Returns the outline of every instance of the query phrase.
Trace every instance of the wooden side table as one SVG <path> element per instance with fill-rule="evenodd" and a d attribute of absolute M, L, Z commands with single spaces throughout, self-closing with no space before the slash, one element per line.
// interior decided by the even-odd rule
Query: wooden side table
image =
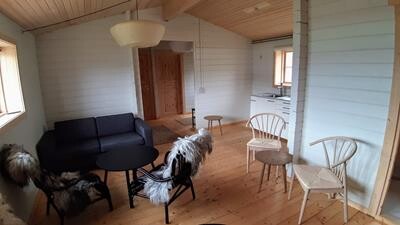
<path fill-rule="evenodd" d="M 267 174 L 267 180 L 269 180 L 271 165 L 277 166 L 281 166 L 283 170 L 284 191 L 286 194 L 287 190 L 287 181 L 286 168 L 286 164 L 293 162 L 292 161 L 292 155 L 286 152 L 280 151 L 275 151 L 270 150 L 266 151 L 256 152 L 255 156 L 256 160 L 261 161 L 259 162 L 263 163 L 263 167 L 261 171 L 261 178 L 259 188 L 258 192 L 259 191 L 261 191 L 265 170 L 266 165 L 268 165 Z"/>
<path fill-rule="evenodd" d="M 213 121 L 218 121 L 219 125 L 220 133 L 222 137 L 222 130 L 221 121 L 223 118 L 222 116 L 216 115 L 208 115 L 203 118 L 206 120 L 208 120 L 208 131 L 209 129 L 212 133 Z"/>

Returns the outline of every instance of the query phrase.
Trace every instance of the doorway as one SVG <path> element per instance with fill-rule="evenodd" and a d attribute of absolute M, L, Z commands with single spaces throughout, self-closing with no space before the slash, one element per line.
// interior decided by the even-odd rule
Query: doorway
<path fill-rule="evenodd" d="M 190 42 L 166 41 L 162 41 L 158 46 L 150 48 L 139 49 L 140 76 L 144 118 L 146 120 L 151 120 L 180 115 L 188 114 L 188 121 L 191 121 L 192 113 L 194 109 L 194 65 L 193 44 Z"/>

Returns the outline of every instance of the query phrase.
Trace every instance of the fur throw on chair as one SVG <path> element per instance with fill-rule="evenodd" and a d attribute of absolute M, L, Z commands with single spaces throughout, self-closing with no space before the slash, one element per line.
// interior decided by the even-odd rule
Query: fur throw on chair
<path fill-rule="evenodd" d="M 55 207 L 69 216 L 76 215 L 80 213 L 89 205 L 104 196 L 110 195 L 107 187 L 100 179 L 97 175 L 90 173 L 81 175 L 79 172 L 67 172 L 57 175 L 43 171 L 42 176 L 40 180 L 35 180 L 35 185 L 46 193 L 47 196 L 52 196 Z"/>
<path fill-rule="evenodd" d="M 30 153 L 23 149 L 23 146 L 17 145 L 4 145 L 2 150 L 0 153 L 0 160 L 1 172 L 4 177 L 9 180 L 21 187 L 28 185 L 31 179 L 34 179 L 40 176 L 40 169 L 38 161 L 33 157 Z"/>
<path fill-rule="evenodd" d="M 78 172 L 65 172 L 58 175 L 40 169 L 39 161 L 31 154 L 18 145 L 5 145 L 0 153 L 1 172 L 7 179 L 21 187 L 28 185 L 31 179 L 35 185 L 45 193 L 48 198 L 52 198 L 55 206 L 66 215 L 74 215 L 79 213 L 91 203 L 104 193 L 105 195 L 109 194 L 107 186 L 103 183 L 97 175 L 93 174 L 88 174 L 82 175 Z"/>
<path fill-rule="evenodd" d="M 3 198 L 1 194 L 0 195 L 0 225 L 26 225 L 26 223 L 19 218 L 15 216 L 12 209 L 11 208 Z"/>
<path fill-rule="evenodd" d="M 169 154 L 165 165 L 162 166 L 160 170 L 151 173 L 157 177 L 166 178 L 171 177 L 172 173 L 173 162 L 180 154 L 185 160 L 185 161 L 191 164 L 191 177 L 195 176 L 198 172 L 201 164 L 205 159 L 207 152 L 209 155 L 212 151 L 212 137 L 206 129 L 200 129 L 197 134 L 188 137 L 180 138 L 174 142 L 173 146 Z M 169 201 L 169 191 L 172 187 L 172 181 L 164 182 L 158 182 L 148 178 L 146 178 L 144 188 L 144 192 L 149 198 L 152 203 L 156 204 L 165 203 Z"/>

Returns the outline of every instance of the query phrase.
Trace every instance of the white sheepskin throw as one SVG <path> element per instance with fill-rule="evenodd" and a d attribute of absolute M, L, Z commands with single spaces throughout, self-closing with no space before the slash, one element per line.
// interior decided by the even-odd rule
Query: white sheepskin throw
<path fill-rule="evenodd" d="M 185 161 L 191 164 L 191 176 L 193 177 L 198 173 L 200 165 L 205 159 L 207 152 L 209 155 L 212 151 L 212 137 L 208 131 L 204 129 L 200 129 L 197 134 L 188 137 L 180 138 L 176 141 L 174 143 L 169 155 L 168 156 L 166 164 L 160 170 L 152 172 L 152 174 L 158 177 L 167 178 L 171 177 L 173 162 L 179 154 L 183 157 Z M 169 200 L 169 192 L 172 188 L 172 181 L 168 182 L 157 182 L 146 177 L 144 188 L 144 192 L 149 198 L 152 203 L 156 204 L 167 203 Z"/>
<path fill-rule="evenodd" d="M 19 218 L 15 216 L 12 209 L 11 208 L 3 198 L 1 194 L 0 195 L 0 225 L 26 225 L 26 223 Z"/>

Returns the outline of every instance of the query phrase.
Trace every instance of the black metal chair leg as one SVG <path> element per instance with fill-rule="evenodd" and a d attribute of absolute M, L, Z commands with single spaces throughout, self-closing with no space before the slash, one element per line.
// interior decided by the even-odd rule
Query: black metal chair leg
<path fill-rule="evenodd" d="M 64 216 L 62 215 L 60 215 L 60 225 L 64 225 Z"/>
<path fill-rule="evenodd" d="M 165 214 L 165 224 L 169 224 L 169 216 L 168 207 L 168 203 L 166 203 L 164 204 Z"/>
<path fill-rule="evenodd" d="M 113 211 L 113 206 L 111 196 L 109 192 L 107 197 L 106 197 L 109 207 L 109 211 Z"/>
<path fill-rule="evenodd" d="M 192 180 L 190 180 L 190 184 L 192 195 L 194 201 L 196 198 L 195 192 Z"/>
<path fill-rule="evenodd" d="M 46 215 L 48 215 L 46 216 L 50 215 L 50 202 L 48 198 L 47 199 Z"/>

